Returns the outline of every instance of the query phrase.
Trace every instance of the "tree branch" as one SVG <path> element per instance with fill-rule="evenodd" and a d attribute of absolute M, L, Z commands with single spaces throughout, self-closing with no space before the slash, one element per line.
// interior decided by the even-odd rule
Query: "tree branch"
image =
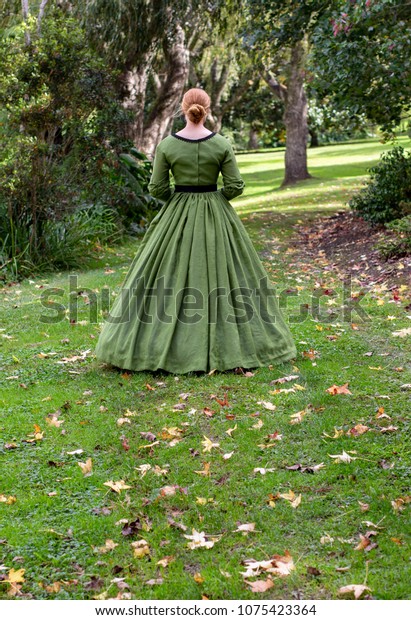
<path fill-rule="evenodd" d="M 28 0 L 22 0 L 22 8 L 23 20 L 27 23 L 28 18 L 29 14 L 29 4 Z M 30 45 L 31 41 L 29 32 L 26 29 L 25 35 L 26 45 Z"/>
<path fill-rule="evenodd" d="M 287 95 L 287 87 L 278 82 L 276 78 L 271 73 L 269 70 L 265 69 L 264 71 L 260 72 L 261 77 L 265 80 L 271 91 L 275 94 L 277 98 L 284 102 L 286 101 Z"/>
<path fill-rule="evenodd" d="M 42 0 L 40 5 L 39 10 L 37 21 L 37 32 L 39 36 L 41 32 L 41 22 L 44 15 L 45 10 L 48 0 Z"/>

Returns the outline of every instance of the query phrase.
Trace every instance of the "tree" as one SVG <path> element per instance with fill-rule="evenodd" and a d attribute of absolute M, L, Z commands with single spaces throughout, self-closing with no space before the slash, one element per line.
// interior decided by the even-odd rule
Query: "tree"
<path fill-rule="evenodd" d="M 48 225 L 96 197 L 96 185 L 101 200 L 106 179 L 112 177 L 118 153 L 125 141 L 121 128 L 128 119 L 115 92 L 115 77 L 98 55 L 88 47 L 87 40 L 77 21 L 55 8 L 42 17 L 25 2 L 20 22 L 9 26 L 7 31 L 1 32 L 0 60 L 0 103 L 2 110 L 0 169 L 0 238 L 11 239 L 10 248 L 13 259 L 20 253 L 33 262 L 46 261 L 47 237 L 45 231 Z"/>
<path fill-rule="evenodd" d="M 340 0 L 332 3 L 326 12 L 322 15 L 312 36 L 312 47 L 309 59 L 310 73 L 310 85 L 320 98 L 326 94 L 340 111 L 349 109 L 353 118 L 365 114 L 370 121 L 380 126 L 386 139 L 394 137 L 394 130 L 411 106 L 411 5 L 410 1 L 386 0 Z"/>
<path fill-rule="evenodd" d="M 307 100 L 304 87 L 307 55 L 310 47 L 310 35 L 319 17 L 328 5 L 328 1 L 310 0 L 301 3 L 294 0 L 246 0 L 247 12 L 247 21 L 243 40 L 245 45 L 253 55 L 261 76 L 265 79 L 272 92 L 284 105 L 284 122 L 286 130 L 285 173 L 282 186 L 293 184 L 300 180 L 311 177 L 307 165 L 308 126 L 307 121 Z"/>
<path fill-rule="evenodd" d="M 138 148 L 152 156 L 157 144 L 169 128 L 188 79 L 191 51 L 195 48 L 197 40 L 206 32 L 210 34 L 216 25 L 215 33 L 225 25 L 225 15 L 237 2 L 181 0 L 177 3 L 167 0 L 86 0 L 85 4 L 77 2 L 75 8 L 89 32 L 95 45 L 106 54 L 109 62 L 122 71 L 122 94 L 125 107 L 133 111 L 134 121 L 130 127 L 130 135 Z"/>

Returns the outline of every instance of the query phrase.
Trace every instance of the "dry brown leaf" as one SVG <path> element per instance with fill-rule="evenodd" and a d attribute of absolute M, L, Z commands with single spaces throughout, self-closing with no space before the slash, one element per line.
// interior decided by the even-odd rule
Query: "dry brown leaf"
<path fill-rule="evenodd" d="M 291 489 L 289 492 L 283 494 L 279 494 L 279 497 L 285 499 L 290 502 L 290 503 L 293 508 L 297 508 L 300 505 L 301 501 L 301 494 L 297 496 L 295 494 Z"/>
<path fill-rule="evenodd" d="M 147 541 L 143 539 L 130 543 L 133 548 L 134 552 L 134 557 L 139 558 L 141 558 L 145 556 L 150 554 L 150 550 L 149 545 Z"/>
<path fill-rule="evenodd" d="M 242 563 L 248 567 L 246 571 L 240 573 L 245 577 L 253 577 L 259 575 L 262 571 L 265 572 L 275 574 L 282 577 L 288 575 L 295 567 L 291 555 L 287 549 L 284 556 L 274 555 L 269 560 L 255 561 L 254 559 L 246 560 Z"/>
<path fill-rule="evenodd" d="M 255 531 L 255 523 L 249 523 L 245 524 L 240 524 L 234 532 L 240 532 L 244 535 L 246 536 L 249 532 L 251 532 Z"/>
<path fill-rule="evenodd" d="M 290 415 L 290 424 L 298 424 L 302 422 L 304 417 L 304 416 L 309 412 L 305 409 Z"/>
<path fill-rule="evenodd" d="M 184 534 L 183 536 L 191 541 L 187 545 L 190 549 L 205 548 L 210 548 L 214 546 L 214 542 L 220 538 L 218 537 L 212 537 L 211 540 L 206 540 L 206 536 L 211 536 L 201 532 L 196 531 L 193 527 L 192 531 L 192 535 L 188 535 Z"/>
<path fill-rule="evenodd" d="M 111 480 L 104 483 L 103 484 L 108 487 L 112 490 L 117 493 L 120 493 L 122 489 L 123 490 L 131 488 L 133 488 L 125 483 L 124 480 L 114 481 Z"/>
<path fill-rule="evenodd" d="M 201 442 L 204 447 L 203 452 L 211 452 L 212 448 L 217 448 L 221 445 L 219 443 L 215 443 L 207 437 L 204 434 L 203 436 L 205 439 L 206 440 Z"/>
<path fill-rule="evenodd" d="M 94 551 L 103 554 L 113 550 L 114 548 L 118 546 L 118 543 L 116 543 L 111 539 L 107 539 L 104 546 L 98 547 L 94 547 Z"/>
<path fill-rule="evenodd" d="M 299 378 L 299 375 L 290 375 L 288 376 L 287 376 L 272 380 L 270 383 L 270 385 L 280 384 L 294 380 Z"/>
<path fill-rule="evenodd" d="M 77 463 L 81 469 L 84 476 L 88 476 L 91 475 L 92 471 L 92 459 L 90 458 L 89 457 L 86 461 L 86 463 L 80 462 Z"/>
<path fill-rule="evenodd" d="M 369 510 L 369 504 L 365 503 L 362 502 L 358 500 L 358 502 L 360 506 L 362 512 L 365 512 Z"/>
<path fill-rule="evenodd" d="M 323 432 L 323 436 L 327 437 L 328 438 L 336 439 L 344 435 L 344 430 L 342 429 L 337 429 L 335 426 L 334 429 L 334 434 L 333 436 L 326 434 L 328 433 Z"/>
<path fill-rule="evenodd" d="M 157 562 L 157 565 L 162 566 L 160 567 L 166 568 L 175 558 L 175 556 L 171 555 L 167 556 L 166 556 Z"/>
<path fill-rule="evenodd" d="M 350 594 L 354 594 L 355 599 L 359 599 L 364 592 L 366 591 L 370 591 L 372 590 L 368 587 L 364 585 L 349 585 L 339 588 L 338 593 L 342 595 Z"/>
<path fill-rule="evenodd" d="M 356 436 L 361 435 L 368 431 L 369 427 L 365 425 L 363 425 L 359 423 L 345 433 L 349 436 Z"/>
<path fill-rule="evenodd" d="M 25 569 L 21 569 L 15 570 L 13 568 L 9 571 L 8 575 L 8 579 L 7 580 L 3 580 L 3 582 L 7 582 L 11 584 L 16 583 L 23 583 L 25 580 L 23 576 L 25 572 Z"/>
<path fill-rule="evenodd" d="M 0 503 L 4 503 L 8 505 L 10 505 L 16 502 L 17 500 L 18 499 L 14 496 L 8 496 L 1 494 L 0 497 Z"/>
<path fill-rule="evenodd" d="M 131 420 L 129 418 L 125 417 L 123 418 L 121 418 L 117 419 L 117 425 L 120 426 L 124 425 L 125 424 L 131 424 Z"/>
<path fill-rule="evenodd" d="M 268 401 L 257 401 L 257 404 L 261 404 L 264 408 L 268 410 L 273 411 L 276 409 L 276 405 Z"/>
<path fill-rule="evenodd" d="M 234 451 L 231 452 L 223 454 L 223 459 L 226 460 L 230 459 L 234 453 Z"/>
<path fill-rule="evenodd" d="M 210 476 L 210 463 L 205 463 L 204 461 L 203 466 L 204 464 L 204 469 L 199 471 L 195 470 L 194 474 L 195 473 L 200 474 L 198 475 Z"/>
<path fill-rule="evenodd" d="M 328 456 L 334 459 L 335 459 L 335 463 L 349 463 L 353 460 L 356 460 L 356 457 L 353 457 L 349 456 L 343 449 L 342 454 L 338 455 L 331 455 L 329 454 Z"/>
<path fill-rule="evenodd" d="M 257 580 L 253 582 L 248 581 L 244 579 L 244 582 L 251 586 L 251 592 L 256 593 L 261 593 L 266 591 L 274 586 L 274 582 L 269 578 L 265 579 L 267 580 Z"/>
<path fill-rule="evenodd" d="M 341 386 L 333 385 L 329 388 L 324 391 L 328 392 L 332 395 L 341 394 L 352 394 L 349 390 L 347 386 L 348 386 L 348 382 Z"/>
<path fill-rule="evenodd" d="M 57 415 L 53 415 L 49 417 L 47 416 L 45 419 L 49 426 L 56 427 L 58 428 L 59 427 L 64 423 L 64 420 L 59 420 Z"/>
<path fill-rule="evenodd" d="M 232 428 L 230 428 L 225 431 L 227 435 L 228 434 L 231 438 L 233 431 L 235 431 L 237 428 L 237 424 L 234 424 L 236 425 Z"/>

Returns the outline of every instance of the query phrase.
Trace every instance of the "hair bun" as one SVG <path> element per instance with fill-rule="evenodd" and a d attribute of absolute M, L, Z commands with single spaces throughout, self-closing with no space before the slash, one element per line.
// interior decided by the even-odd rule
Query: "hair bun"
<path fill-rule="evenodd" d="M 203 105 L 199 104 L 200 103 L 191 104 L 187 111 L 187 115 L 189 119 L 193 122 L 197 124 L 198 123 L 202 120 L 202 118 L 206 116 L 206 111 Z"/>

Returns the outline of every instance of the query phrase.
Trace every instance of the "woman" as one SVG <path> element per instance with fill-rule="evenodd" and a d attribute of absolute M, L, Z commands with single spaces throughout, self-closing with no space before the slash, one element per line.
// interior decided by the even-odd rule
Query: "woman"
<path fill-rule="evenodd" d="M 194 371 L 228 370 L 238 368 L 251 368 L 284 362 L 296 357 L 296 349 L 291 333 L 281 313 L 267 274 L 239 217 L 229 201 L 243 193 L 244 186 L 231 145 L 224 136 L 203 127 L 210 108 L 210 98 L 204 90 L 193 87 L 184 94 L 182 105 L 186 120 L 185 128 L 164 138 L 157 146 L 149 188 L 150 194 L 165 201 L 147 230 L 99 337 L 95 353 L 97 359 L 123 369 L 136 370 L 163 370 L 178 374 Z M 223 179 L 224 188 L 216 189 L 219 171 Z M 170 185 L 170 170 L 176 183 L 173 190 Z"/>

